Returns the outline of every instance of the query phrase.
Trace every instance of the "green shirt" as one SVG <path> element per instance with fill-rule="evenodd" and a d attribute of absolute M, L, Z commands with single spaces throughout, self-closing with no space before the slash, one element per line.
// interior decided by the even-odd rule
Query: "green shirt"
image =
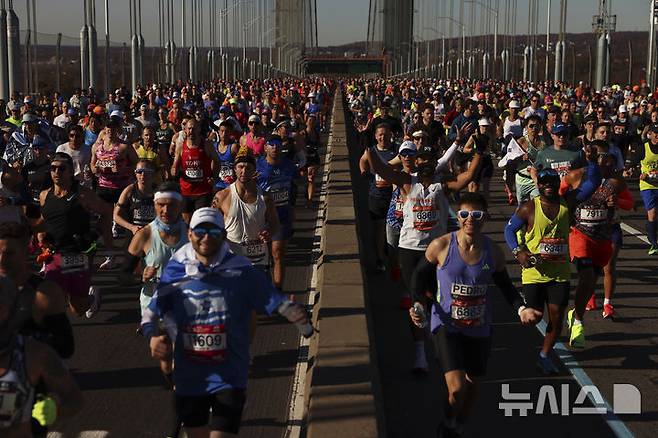
<path fill-rule="evenodd" d="M 580 151 L 566 148 L 565 149 L 557 150 L 553 145 L 538 152 L 534 165 L 537 170 L 541 170 L 545 168 L 553 168 L 563 177 L 572 169 L 583 167 L 584 163 L 584 160 Z"/>

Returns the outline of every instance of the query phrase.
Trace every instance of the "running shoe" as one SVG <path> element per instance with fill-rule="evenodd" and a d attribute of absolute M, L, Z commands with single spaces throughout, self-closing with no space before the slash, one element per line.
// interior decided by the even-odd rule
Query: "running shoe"
<path fill-rule="evenodd" d="M 399 308 L 403 310 L 407 310 L 410 309 L 412 305 L 411 298 L 410 296 L 402 296 L 399 302 Z"/>
<path fill-rule="evenodd" d="M 113 238 L 115 238 L 115 239 L 119 237 L 119 230 L 117 224 L 114 222 L 112 222 L 112 227 L 111 229 Z"/>
<path fill-rule="evenodd" d="M 537 369 L 544 375 L 554 375 L 559 373 L 558 368 L 554 365 L 552 361 L 549 357 L 545 357 L 539 356 L 536 365 Z"/>
<path fill-rule="evenodd" d="M 614 319 L 615 315 L 614 307 L 610 304 L 604 304 L 602 314 L 603 318 L 607 318 Z"/>
<path fill-rule="evenodd" d="M 101 305 L 101 296 L 100 289 L 95 286 L 90 286 L 89 291 L 90 302 L 90 306 L 85 315 L 87 319 L 93 318 L 100 309 Z"/>
<path fill-rule="evenodd" d="M 658 247 L 652 245 L 648 251 L 648 255 L 658 255 Z"/>
<path fill-rule="evenodd" d="M 114 257 L 112 256 L 106 256 L 105 260 L 99 265 L 99 270 L 110 270 L 114 268 Z"/>
<path fill-rule="evenodd" d="M 596 295 L 592 294 L 585 308 L 586 312 L 587 311 L 595 310 L 597 307 L 595 296 Z"/>
<path fill-rule="evenodd" d="M 570 331 L 570 339 L 569 343 L 570 347 L 575 348 L 584 348 L 585 339 L 584 328 L 583 324 L 574 324 L 575 314 L 575 309 L 571 309 L 567 315 L 567 324 Z"/>
<path fill-rule="evenodd" d="M 392 282 L 396 283 L 400 281 L 401 275 L 401 271 L 399 266 L 392 266 L 390 272 L 390 278 Z"/>

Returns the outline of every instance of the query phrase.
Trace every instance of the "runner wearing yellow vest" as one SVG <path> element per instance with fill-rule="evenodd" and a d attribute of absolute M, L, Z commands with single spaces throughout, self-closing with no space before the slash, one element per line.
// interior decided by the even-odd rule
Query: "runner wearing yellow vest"
<path fill-rule="evenodd" d="M 658 255 L 658 245 L 657 241 L 658 227 L 658 220 L 656 208 L 658 207 L 658 125 L 653 125 L 647 134 L 649 141 L 644 144 L 644 146 L 638 149 L 634 162 L 639 163 L 640 171 L 640 183 L 639 181 L 640 194 L 644 203 L 647 214 L 646 230 L 648 239 L 650 243 L 650 247 L 648 251 L 648 255 Z"/>

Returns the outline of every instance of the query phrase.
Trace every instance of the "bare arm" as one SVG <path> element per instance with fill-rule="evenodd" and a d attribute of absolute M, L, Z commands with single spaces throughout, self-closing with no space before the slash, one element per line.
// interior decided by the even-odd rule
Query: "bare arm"
<path fill-rule="evenodd" d="M 464 172 L 458 175 L 454 180 L 445 182 L 445 185 L 447 189 L 457 192 L 461 190 L 468 185 L 469 182 L 471 182 L 480 164 L 481 159 L 482 155 L 476 153 L 468 169 Z"/>
<path fill-rule="evenodd" d="M 280 228 L 280 224 L 276 210 L 273 200 L 269 196 L 265 196 L 266 208 L 266 219 L 269 226 L 270 235 L 274 235 L 278 232 Z"/>
<path fill-rule="evenodd" d="M 129 222 L 123 215 L 125 213 L 129 203 L 128 200 L 135 186 L 131 184 L 123 190 L 117 203 L 114 207 L 113 216 L 113 220 L 119 225 L 135 234 L 140 227 Z"/>
<path fill-rule="evenodd" d="M 372 150 L 375 148 L 366 149 L 365 154 L 371 169 L 385 180 L 399 186 L 403 186 L 410 183 L 411 179 L 410 175 L 406 173 L 394 170 L 389 164 L 383 162 L 377 153 Z"/>

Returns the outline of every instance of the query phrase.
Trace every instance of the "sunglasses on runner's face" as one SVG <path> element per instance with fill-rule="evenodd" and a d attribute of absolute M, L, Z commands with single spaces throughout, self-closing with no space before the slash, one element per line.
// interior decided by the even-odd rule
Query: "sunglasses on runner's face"
<path fill-rule="evenodd" d="M 52 173 L 62 172 L 62 173 L 66 171 L 67 170 L 67 166 L 63 165 L 51 165 L 50 169 Z"/>
<path fill-rule="evenodd" d="M 473 211 L 465 210 L 460 210 L 456 213 L 460 219 L 465 220 L 469 218 L 470 217 L 474 220 L 479 221 L 483 219 L 484 217 L 484 211 L 478 210 L 471 210 Z"/>
<path fill-rule="evenodd" d="M 137 168 L 139 169 L 135 169 L 134 173 L 137 174 L 146 174 L 153 173 L 153 170 L 146 168 Z"/>
<path fill-rule="evenodd" d="M 544 169 L 537 173 L 537 184 L 560 184 L 560 177 L 558 173 L 553 169 Z"/>
<path fill-rule="evenodd" d="M 410 150 L 406 150 L 399 153 L 399 155 L 403 157 L 414 157 L 418 154 L 414 151 Z"/>
<path fill-rule="evenodd" d="M 530 129 L 534 129 L 539 128 L 539 124 L 529 124 L 528 127 Z"/>
<path fill-rule="evenodd" d="M 224 232 L 221 228 L 210 228 L 198 227 L 193 229 L 192 228 L 192 232 L 197 238 L 201 239 L 208 234 L 210 237 L 217 238 L 223 236 Z"/>

